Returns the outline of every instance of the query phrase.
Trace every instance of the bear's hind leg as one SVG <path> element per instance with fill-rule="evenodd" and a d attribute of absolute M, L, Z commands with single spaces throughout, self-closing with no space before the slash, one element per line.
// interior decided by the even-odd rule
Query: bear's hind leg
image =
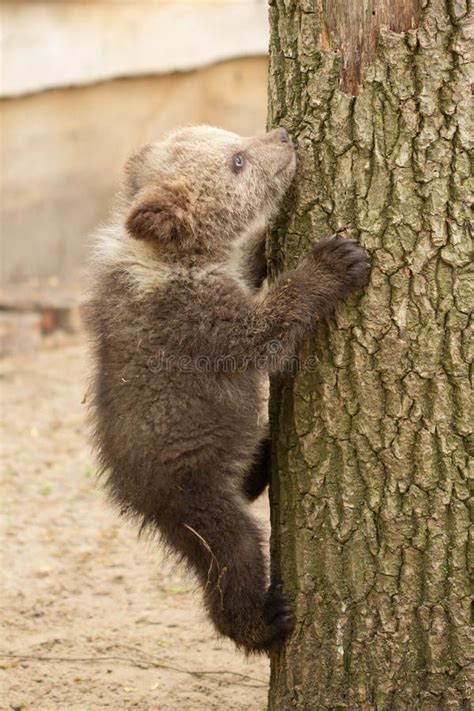
<path fill-rule="evenodd" d="M 251 467 L 244 477 L 243 488 L 243 492 L 245 496 L 249 501 L 253 501 L 261 495 L 270 482 L 271 468 L 271 442 L 270 438 L 266 438 L 261 441 L 253 462 Z"/>
<path fill-rule="evenodd" d="M 247 651 L 265 651 L 282 641 L 292 629 L 293 619 L 289 607 L 278 588 L 268 588 L 266 564 L 259 527 L 247 511 L 241 497 L 233 489 L 234 483 L 222 474 L 212 477 L 188 473 L 177 480 L 157 520 L 165 541 L 185 559 L 189 566 L 197 575 L 203 589 L 206 608 L 216 628 L 220 633 L 233 639 L 236 644 Z"/>

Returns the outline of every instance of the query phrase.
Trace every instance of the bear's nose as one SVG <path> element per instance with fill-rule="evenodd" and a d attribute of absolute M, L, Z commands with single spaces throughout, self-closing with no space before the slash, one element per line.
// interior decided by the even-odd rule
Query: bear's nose
<path fill-rule="evenodd" d="M 280 136 L 280 140 L 285 143 L 289 142 L 289 135 L 286 129 L 282 127 L 279 128 Z"/>

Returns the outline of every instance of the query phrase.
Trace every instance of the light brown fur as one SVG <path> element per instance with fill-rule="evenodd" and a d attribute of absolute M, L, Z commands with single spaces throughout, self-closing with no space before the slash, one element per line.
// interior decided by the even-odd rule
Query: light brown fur
<path fill-rule="evenodd" d="M 183 558 L 201 581 L 205 603 L 216 629 L 247 651 L 265 651 L 281 641 L 292 627 L 292 615 L 275 580 L 268 585 L 260 534 L 246 504 L 264 490 L 269 477 L 266 402 L 269 370 L 278 369 L 320 318 L 330 314 L 337 300 L 366 281 L 368 269 L 365 255 L 353 242 L 337 237 L 318 243 L 298 268 L 282 275 L 264 294 L 259 289 L 265 276 L 264 223 L 275 214 L 295 172 L 295 150 L 283 129 L 249 139 L 211 127 L 193 127 L 177 131 L 160 142 L 140 149 L 127 163 L 125 180 L 115 217 L 102 234 L 95 257 L 94 282 L 87 316 L 97 364 L 93 390 L 93 412 L 96 444 L 110 495 L 123 512 L 137 517 L 160 533 L 163 541 Z"/>

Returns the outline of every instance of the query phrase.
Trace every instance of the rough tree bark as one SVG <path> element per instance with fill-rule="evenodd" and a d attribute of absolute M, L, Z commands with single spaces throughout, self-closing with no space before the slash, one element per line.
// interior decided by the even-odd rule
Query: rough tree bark
<path fill-rule="evenodd" d="M 469 447 L 468 378 L 469 264 L 469 155 L 472 127 L 469 123 L 468 0 L 270 0 L 271 50 L 269 97 L 271 126 L 284 125 L 299 143 L 299 166 L 293 191 L 269 242 L 270 264 L 275 271 L 297 262 L 312 241 L 346 228 L 371 253 L 372 269 L 370 287 L 340 308 L 334 324 L 322 324 L 301 355 L 302 370 L 272 383 L 271 415 L 274 438 L 272 498 L 272 561 L 296 607 L 297 628 L 285 648 L 272 659 L 270 703 L 271 711 L 357 709 L 468 709 L 468 591 L 467 568 L 468 515 L 467 466 Z"/>

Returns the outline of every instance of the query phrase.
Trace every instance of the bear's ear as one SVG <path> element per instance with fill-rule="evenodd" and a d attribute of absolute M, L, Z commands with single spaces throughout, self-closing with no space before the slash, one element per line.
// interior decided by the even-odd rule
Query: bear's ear
<path fill-rule="evenodd" d="M 132 204 L 126 220 L 126 229 L 131 236 L 137 239 L 167 243 L 181 243 L 190 239 L 194 235 L 190 192 L 184 183 L 176 182 L 157 187 L 141 190 Z"/>

